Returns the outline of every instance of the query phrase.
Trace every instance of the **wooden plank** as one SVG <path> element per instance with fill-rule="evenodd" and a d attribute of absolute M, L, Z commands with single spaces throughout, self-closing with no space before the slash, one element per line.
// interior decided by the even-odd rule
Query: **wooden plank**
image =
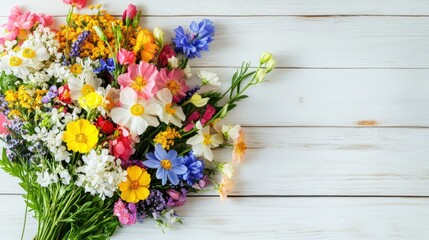
<path fill-rule="evenodd" d="M 366 15 L 429 15 L 429 6 L 426 0 L 393 0 L 388 2 L 381 0 L 365 0 L 346 2 L 339 0 L 312 0 L 308 1 L 292 0 L 285 0 L 281 1 L 271 0 L 262 1 L 252 0 L 240 0 L 230 1 L 226 0 L 208 1 L 203 2 L 196 0 L 166 0 L 161 2 L 157 1 L 141 0 L 135 0 L 130 2 L 144 9 L 143 15 L 161 15 L 165 16 L 184 15 L 283 15 Z M 0 16 L 8 16 L 10 10 L 14 5 L 19 5 L 28 10 L 56 15 L 63 15 L 67 13 L 68 6 L 59 1 L 43 0 L 34 1 L 30 0 L 20 0 L 19 3 L 12 1 L 4 1 L 0 7 Z M 92 4 L 102 3 L 108 10 L 115 14 L 121 14 L 129 2 L 102 0 L 92 1 Z"/>
<path fill-rule="evenodd" d="M 239 237 L 251 240 L 262 239 L 419 239 L 425 239 L 428 234 L 427 221 L 429 217 L 429 199 L 423 198 L 231 198 L 223 203 L 215 198 L 190 198 L 185 206 L 177 210 L 180 216 L 184 217 L 184 224 L 165 234 L 150 221 L 119 229 L 112 239 L 116 240 L 125 239 L 137 239 L 146 238 L 157 239 L 198 240 L 204 235 L 204 239 L 217 239 L 234 240 Z M 19 239 L 23 220 L 24 204 L 21 196 L 0 196 L 0 221 L 4 223 L 0 227 L 3 239 Z M 29 218 L 24 239 L 31 239 L 36 230 L 36 223 L 34 219 Z"/>
<path fill-rule="evenodd" d="M 375 128 L 259 128 L 245 128 L 249 148 L 246 160 L 236 172 L 234 195 L 354 195 L 429 196 L 429 163 L 427 159 L 429 152 L 427 145 L 429 141 L 429 129 Z M 22 192 L 13 179 L 0 170 L 0 193 L 18 193 Z M 225 149 L 215 152 L 215 160 L 229 161 L 231 157 L 231 149 Z"/>
<path fill-rule="evenodd" d="M 429 56 L 429 50 L 426 45 L 429 40 L 429 17 L 329 17 L 319 18 L 297 17 L 209 17 L 213 21 L 217 28 L 216 38 L 210 48 L 211 52 L 203 54 L 203 59 L 198 59 L 191 64 L 195 66 L 239 66 L 243 60 L 252 60 L 255 66 L 260 55 L 265 50 L 271 51 L 277 58 L 279 67 L 296 68 L 428 68 Z M 166 39 L 170 39 L 174 29 L 179 25 L 187 26 L 192 21 L 198 21 L 204 17 L 176 17 L 172 18 L 160 17 L 147 17 L 142 20 L 142 25 L 151 28 L 158 26 L 166 30 Z M 6 22 L 6 17 L 1 17 L 0 22 Z M 65 21 L 63 16 L 60 21 Z"/>
<path fill-rule="evenodd" d="M 247 93 L 250 97 L 240 102 L 237 108 L 231 112 L 228 121 L 248 126 L 382 126 L 412 126 L 429 127 L 429 82 L 427 78 L 429 70 L 388 69 L 281 69 L 275 71 L 267 77 L 267 82 L 250 88 Z M 217 72 L 223 82 L 223 89 L 226 89 L 235 70 L 234 68 L 206 68 L 202 70 Z M 202 68 L 194 68 L 194 80 L 189 82 L 190 87 L 197 84 L 196 74 Z"/>

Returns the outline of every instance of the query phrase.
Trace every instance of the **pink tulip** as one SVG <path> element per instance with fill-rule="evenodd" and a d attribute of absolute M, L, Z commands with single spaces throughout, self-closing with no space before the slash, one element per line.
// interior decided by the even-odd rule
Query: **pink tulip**
<path fill-rule="evenodd" d="M 87 0 L 63 0 L 64 3 L 75 6 L 79 9 L 84 8 L 87 2 Z"/>
<path fill-rule="evenodd" d="M 129 4 L 127 8 L 123 13 L 122 19 L 125 23 L 128 18 L 128 21 L 130 21 L 136 16 L 137 10 L 136 6 L 132 4 Z"/>
<path fill-rule="evenodd" d="M 117 56 L 117 61 L 122 65 L 128 65 L 135 62 L 136 60 L 136 58 L 133 52 L 129 51 L 126 50 L 121 48 L 118 53 Z"/>

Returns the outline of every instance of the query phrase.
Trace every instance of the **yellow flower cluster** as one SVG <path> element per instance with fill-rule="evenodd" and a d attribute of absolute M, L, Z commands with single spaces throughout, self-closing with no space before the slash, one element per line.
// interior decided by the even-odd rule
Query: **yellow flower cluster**
<path fill-rule="evenodd" d="M 174 141 L 175 138 L 181 138 L 181 137 L 180 133 L 173 128 L 167 127 L 167 129 L 166 130 L 159 133 L 155 136 L 154 141 L 156 143 L 161 144 L 164 149 L 168 150 L 173 146 L 175 142 Z"/>
<path fill-rule="evenodd" d="M 5 100 L 7 101 L 9 108 L 14 109 L 20 109 L 22 108 L 31 111 L 37 108 L 41 107 L 42 101 L 41 101 L 43 97 L 48 91 L 49 90 L 42 90 L 38 89 L 34 90 L 29 90 L 24 87 L 26 86 L 20 86 L 18 90 L 17 91 L 11 90 L 7 90 L 5 93 Z M 19 115 L 17 111 L 11 111 L 11 113 L 9 114 L 15 115 Z"/>
<path fill-rule="evenodd" d="M 70 47 L 78 38 L 81 33 L 86 30 L 90 32 L 89 37 L 84 42 L 81 47 L 80 54 L 80 58 L 91 57 L 92 60 L 101 58 L 105 59 L 109 57 L 109 48 L 97 35 L 92 26 L 99 26 L 103 31 L 111 47 L 115 46 L 115 39 L 112 30 L 112 23 L 116 26 L 120 26 L 124 35 L 124 39 L 132 44 L 136 42 L 137 33 L 141 30 L 141 26 L 127 33 L 125 38 L 125 33 L 127 32 L 127 28 L 123 25 L 122 20 L 117 19 L 109 14 L 105 10 L 100 10 L 97 14 L 91 15 L 72 14 L 70 22 L 70 26 L 62 25 L 57 33 L 56 38 L 60 43 L 60 47 L 59 51 L 66 51 L 67 55 L 70 51 Z"/>

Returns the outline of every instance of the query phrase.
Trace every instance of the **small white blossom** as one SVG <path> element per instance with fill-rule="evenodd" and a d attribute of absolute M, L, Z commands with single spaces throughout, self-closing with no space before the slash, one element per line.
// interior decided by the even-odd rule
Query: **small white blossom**
<path fill-rule="evenodd" d="M 235 140 L 239 137 L 241 128 L 240 125 L 233 125 L 235 126 L 229 125 L 223 125 L 221 130 L 223 134 L 225 137 L 226 138 L 234 141 Z"/>
<path fill-rule="evenodd" d="M 205 71 L 200 71 L 197 75 L 201 80 L 203 85 L 209 84 L 213 86 L 219 86 L 222 84 L 219 82 L 219 78 L 216 73 Z"/>
<path fill-rule="evenodd" d="M 178 59 L 174 56 L 173 56 L 166 61 L 168 61 L 168 65 L 173 69 L 176 69 L 178 66 Z"/>

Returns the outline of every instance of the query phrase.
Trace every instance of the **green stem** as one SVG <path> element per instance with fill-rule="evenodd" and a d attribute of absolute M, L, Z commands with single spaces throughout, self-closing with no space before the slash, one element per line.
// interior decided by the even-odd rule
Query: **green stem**
<path fill-rule="evenodd" d="M 23 240 L 26 226 L 27 219 L 28 207 L 28 194 L 27 192 L 26 199 L 26 204 L 24 217 L 24 221 L 21 235 L 21 240 Z"/>

